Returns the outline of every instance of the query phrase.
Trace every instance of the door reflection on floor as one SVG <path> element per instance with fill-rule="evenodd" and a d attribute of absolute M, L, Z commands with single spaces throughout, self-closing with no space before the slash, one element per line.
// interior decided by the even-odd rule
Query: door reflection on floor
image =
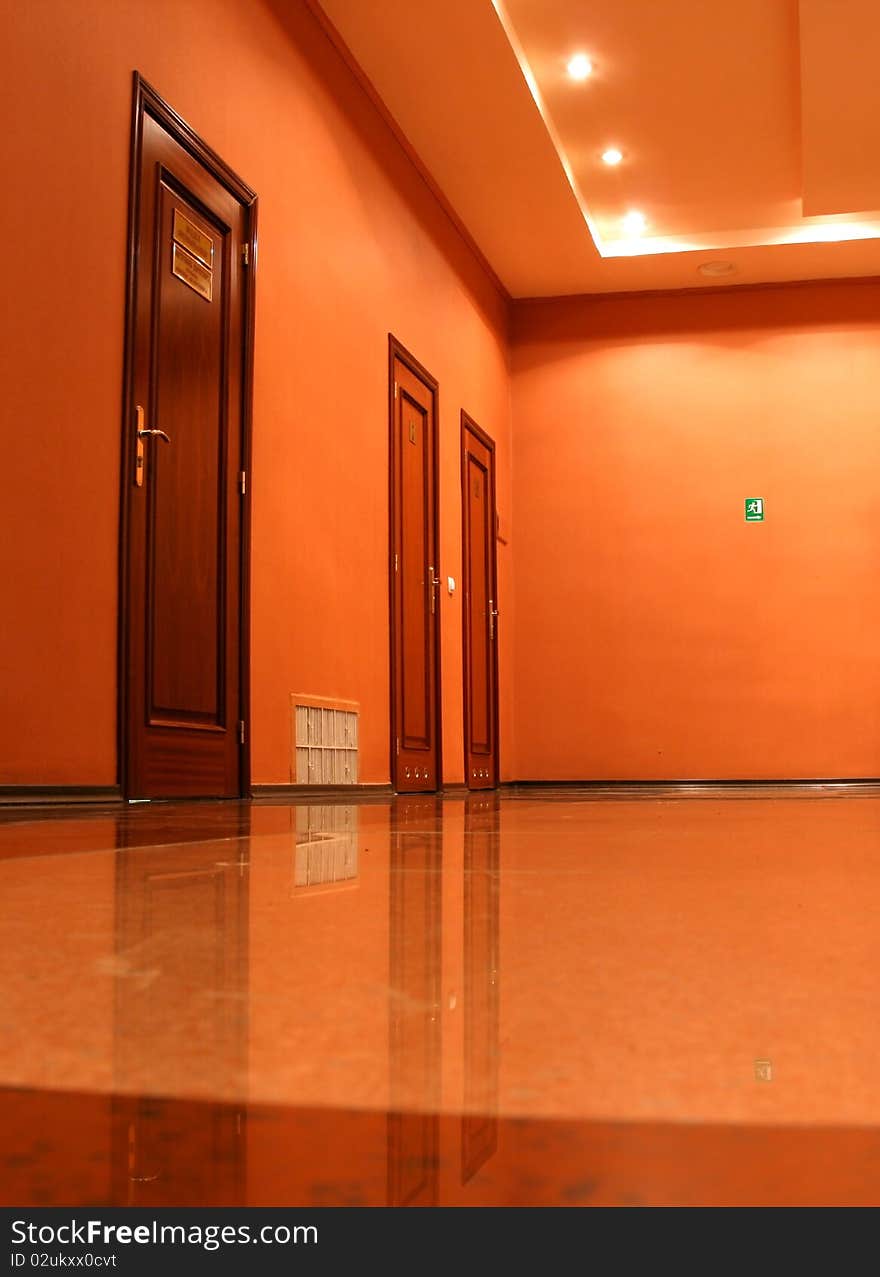
<path fill-rule="evenodd" d="M 468 799 L 465 808 L 464 882 L 464 1101 L 462 1121 L 461 1168 L 462 1184 L 467 1183 L 498 1149 L 499 1035 L 499 850 L 500 846 L 498 798 L 494 794 L 483 798 L 475 796 Z"/>
<path fill-rule="evenodd" d="M 241 838 L 177 845 L 171 858 L 166 847 L 137 847 L 134 829 L 121 829 L 116 878 L 116 995 L 114 1023 L 113 1200 L 120 1205 L 146 1206 L 182 1201 L 192 1205 L 237 1204 L 245 1199 L 245 1108 L 239 1097 L 247 1094 L 248 888 L 246 828 L 240 830 Z M 207 1102 L 180 1105 L 161 1096 L 210 1096 Z"/>
<path fill-rule="evenodd" d="M 437 1204 L 439 1136 L 437 1109 L 440 1091 L 440 1017 L 442 805 L 438 798 L 399 798 L 392 808 L 390 882 L 390 1109 L 388 1119 L 388 1203 L 393 1206 L 429 1206 Z"/>

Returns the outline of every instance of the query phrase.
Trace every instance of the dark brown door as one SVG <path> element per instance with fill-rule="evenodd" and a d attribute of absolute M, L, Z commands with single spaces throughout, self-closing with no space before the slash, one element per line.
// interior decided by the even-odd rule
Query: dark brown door
<path fill-rule="evenodd" d="M 126 542 L 123 575 L 123 740 L 125 793 L 130 797 L 233 796 L 242 793 L 245 720 L 242 672 L 244 501 L 249 348 L 249 258 L 254 198 L 142 84 L 137 82 L 133 178 L 124 500 Z"/>
<path fill-rule="evenodd" d="M 498 783 L 498 683 L 497 660 L 498 596 L 497 584 L 494 444 L 466 414 L 462 413 L 462 453 L 464 690 L 465 782 L 471 789 L 494 788 Z"/>
<path fill-rule="evenodd" d="M 439 578 L 436 493 L 436 446 L 437 384 L 392 338 L 391 343 L 391 512 L 391 656 L 392 720 L 391 767 L 393 787 L 399 791 L 435 791 L 440 784 L 439 707 Z"/>

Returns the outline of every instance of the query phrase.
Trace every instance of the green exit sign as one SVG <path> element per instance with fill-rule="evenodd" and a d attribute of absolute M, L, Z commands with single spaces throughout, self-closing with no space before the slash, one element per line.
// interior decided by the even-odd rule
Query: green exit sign
<path fill-rule="evenodd" d="M 759 522 L 764 520 L 764 500 L 761 498 L 747 498 L 745 501 L 745 522 Z"/>

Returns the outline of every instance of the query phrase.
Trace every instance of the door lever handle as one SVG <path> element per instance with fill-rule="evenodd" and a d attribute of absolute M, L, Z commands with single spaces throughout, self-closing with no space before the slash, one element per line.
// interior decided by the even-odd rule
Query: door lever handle
<path fill-rule="evenodd" d="M 430 591 L 430 607 L 432 616 L 436 611 L 436 589 L 440 584 L 440 579 L 434 575 L 434 566 L 430 565 L 428 568 Z"/>
<path fill-rule="evenodd" d="M 488 617 L 489 621 L 489 633 L 490 641 L 494 640 L 495 636 L 495 622 L 499 614 L 498 609 L 494 607 L 494 600 L 489 599 Z"/>
<path fill-rule="evenodd" d="M 135 413 L 136 419 L 136 438 L 134 483 L 139 488 L 143 486 L 145 466 L 145 446 L 143 440 L 147 437 L 158 437 L 170 445 L 171 440 L 167 433 L 159 429 L 149 429 L 144 427 L 144 408 L 140 405 L 136 405 Z"/>

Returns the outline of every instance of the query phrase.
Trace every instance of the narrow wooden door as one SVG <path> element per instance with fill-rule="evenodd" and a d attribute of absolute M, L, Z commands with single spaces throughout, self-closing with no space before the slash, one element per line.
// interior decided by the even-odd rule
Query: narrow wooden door
<path fill-rule="evenodd" d="M 390 356 L 391 478 L 390 524 L 391 674 L 392 701 L 391 764 L 392 783 L 397 791 L 435 791 L 440 785 L 439 704 L 439 613 L 440 599 L 437 526 L 436 451 L 437 383 L 391 338 Z"/>
<path fill-rule="evenodd" d="M 495 788 L 498 783 L 498 666 L 497 659 L 498 603 L 496 547 L 495 455 L 493 442 L 466 414 L 462 412 L 462 467 L 464 686 L 465 781 L 470 789 Z"/>
<path fill-rule="evenodd" d="M 244 553 L 251 248 L 255 197 L 141 81 L 137 80 L 135 105 L 124 465 L 123 667 L 121 673 L 124 788 L 128 797 L 233 796 L 242 793 L 245 720 L 242 652 L 244 628 Z"/>

